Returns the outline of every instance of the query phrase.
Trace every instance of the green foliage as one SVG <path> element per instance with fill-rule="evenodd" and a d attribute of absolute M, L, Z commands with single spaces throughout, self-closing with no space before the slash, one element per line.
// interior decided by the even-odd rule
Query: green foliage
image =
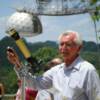
<path fill-rule="evenodd" d="M 1 73 L 0 71 L 0 76 L 3 76 L 1 77 L 0 78 L 0 83 L 1 81 L 4 85 L 5 91 L 7 93 L 16 93 L 17 89 L 18 88 L 16 82 L 17 84 L 17 77 L 13 69 L 11 68 L 6 67 L 8 68 L 6 69 L 2 69 Z"/>
<path fill-rule="evenodd" d="M 96 11 L 95 12 L 91 14 L 91 17 L 93 21 L 99 21 L 100 17 L 99 11 L 100 9 L 99 7 L 96 7 Z"/>
<path fill-rule="evenodd" d="M 93 5 L 99 0 L 90 0 L 90 4 Z"/>
<path fill-rule="evenodd" d="M 82 52 L 82 54 L 81 54 L 84 59 L 90 62 L 94 65 L 95 65 L 96 69 L 100 69 L 99 66 L 100 65 L 99 56 L 98 57 L 99 53 L 97 52 L 90 52 L 84 51 L 86 52 Z"/>
<path fill-rule="evenodd" d="M 100 7 L 97 3 L 100 1 L 98 0 L 90 0 L 90 8 L 94 8 L 95 11 L 91 13 L 90 12 L 92 20 L 95 22 L 100 20 Z"/>
<path fill-rule="evenodd" d="M 47 46 L 49 47 L 44 47 L 40 48 L 35 52 L 33 53 L 33 57 L 35 57 L 39 60 L 37 61 L 41 61 L 41 62 L 40 66 L 37 66 L 39 70 L 36 72 L 36 75 L 40 74 L 39 75 L 43 73 L 46 68 L 47 64 L 47 62 L 54 58 L 58 55 L 57 49 L 52 47 L 51 47 Z"/>
<path fill-rule="evenodd" d="M 36 52 L 32 55 L 38 57 L 38 59 L 42 59 L 45 63 L 46 62 L 50 60 L 57 55 L 58 55 L 57 49 L 49 47 L 45 47 L 41 48 Z"/>
<path fill-rule="evenodd" d="M 99 58 L 100 53 L 98 52 L 90 52 L 84 51 L 86 52 L 82 52 L 81 54 L 83 58 L 93 64 L 97 70 L 100 76 L 100 56 Z"/>
<path fill-rule="evenodd" d="M 10 71 L 7 75 L 7 79 L 5 80 L 7 80 L 5 84 L 6 90 L 7 88 L 8 93 L 12 93 L 10 92 L 15 93 L 16 93 L 18 87 L 17 86 L 17 77 L 14 71 L 10 70 Z M 6 88 L 6 86 L 7 86 L 7 87 Z M 9 88 L 8 89 L 8 87 L 9 87 Z"/>
<path fill-rule="evenodd" d="M 100 7 L 96 7 L 96 12 L 93 13 L 92 16 L 93 21 L 99 21 L 100 19 Z"/>

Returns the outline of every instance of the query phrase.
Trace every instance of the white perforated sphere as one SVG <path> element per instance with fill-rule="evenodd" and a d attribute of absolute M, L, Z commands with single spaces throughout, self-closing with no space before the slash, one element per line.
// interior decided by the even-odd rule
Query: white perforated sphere
<path fill-rule="evenodd" d="M 26 36 L 32 36 L 40 34 L 42 31 L 42 27 L 40 21 L 38 17 L 32 15 L 32 14 L 24 12 L 14 12 L 16 13 L 12 14 L 8 20 L 7 25 L 7 30 L 13 29 L 14 28 L 19 34 L 23 36 L 23 35 Z"/>

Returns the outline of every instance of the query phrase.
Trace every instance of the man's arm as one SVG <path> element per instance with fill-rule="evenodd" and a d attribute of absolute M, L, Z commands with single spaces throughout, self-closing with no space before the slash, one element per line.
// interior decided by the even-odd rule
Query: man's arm
<path fill-rule="evenodd" d="M 52 79 L 50 78 L 50 74 L 49 74 L 45 76 L 44 75 L 40 76 L 36 76 L 32 74 L 28 71 L 27 66 L 23 66 L 19 68 L 16 68 L 15 66 L 15 73 L 16 71 L 20 78 L 23 78 L 24 76 L 27 86 L 30 87 L 31 87 L 35 90 L 47 89 L 51 87 L 52 85 Z"/>
<path fill-rule="evenodd" d="M 100 82 L 99 75 L 98 75 L 96 70 L 94 69 L 95 70 L 90 70 L 88 74 L 87 84 L 86 88 L 86 92 L 89 99 L 90 100 L 100 100 Z"/>
<path fill-rule="evenodd" d="M 26 81 L 27 85 L 27 86 L 32 87 L 36 90 L 42 89 L 46 89 L 50 87 L 51 87 L 52 83 L 51 81 L 52 81 L 49 77 L 49 75 L 48 75 L 44 77 L 45 76 L 38 77 L 34 76 L 30 73 L 28 68 L 30 67 L 23 65 L 19 59 L 19 58 L 16 52 L 14 51 L 16 50 L 11 49 L 13 50 L 7 50 L 7 57 L 11 64 L 12 64 L 16 67 L 14 67 L 15 71 L 16 72 L 18 77 L 23 78 L 24 77 Z"/>

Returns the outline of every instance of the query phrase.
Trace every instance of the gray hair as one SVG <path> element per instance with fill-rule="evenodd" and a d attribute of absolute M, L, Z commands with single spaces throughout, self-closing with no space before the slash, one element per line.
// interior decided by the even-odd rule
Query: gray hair
<path fill-rule="evenodd" d="M 71 34 L 75 34 L 75 38 L 74 41 L 77 45 L 82 45 L 83 43 L 83 42 L 80 35 L 78 34 L 80 33 L 73 31 L 69 30 L 65 32 L 64 32 L 59 36 L 58 41 L 60 41 L 60 39 L 64 36 Z"/>

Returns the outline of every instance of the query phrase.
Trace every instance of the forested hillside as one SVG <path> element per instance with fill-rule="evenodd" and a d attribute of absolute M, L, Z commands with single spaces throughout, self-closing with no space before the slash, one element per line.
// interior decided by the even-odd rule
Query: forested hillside
<path fill-rule="evenodd" d="M 6 93 L 11 93 L 11 94 L 16 92 L 17 88 L 17 83 L 16 85 L 17 81 L 17 77 L 13 69 L 13 65 L 11 65 L 8 61 L 6 57 L 6 48 L 9 46 L 13 47 L 17 52 L 20 58 L 23 62 L 24 64 L 25 59 L 19 49 L 15 43 L 15 42 L 12 38 L 8 37 L 6 37 L 1 40 L 0 41 L 0 69 L 1 67 L 0 72 L 0 82 L 2 82 L 4 84 Z M 45 66 L 48 61 L 55 57 L 60 56 L 58 52 L 58 46 L 56 42 L 54 41 L 50 41 L 34 43 L 28 43 L 24 40 L 27 46 L 31 52 L 33 54 L 31 55 L 37 58 L 37 59 L 41 59 L 43 63 L 44 66 L 42 67 L 47 67 Z M 97 45 L 95 42 L 90 42 L 92 41 L 88 42 L 84 41 L 84 45 L 81 53 L 82 57 L 89 61 L 93 64 L 94 64 L 100 75 L 100 67 L 99 69 L 100 63 L 100 56 L 99 58 L 100 52 L 97 48 L 99 47 L 100 49 L 100 44 Z M 40 70 L 36 73 L 40 73 L 42 71 Z"/>

